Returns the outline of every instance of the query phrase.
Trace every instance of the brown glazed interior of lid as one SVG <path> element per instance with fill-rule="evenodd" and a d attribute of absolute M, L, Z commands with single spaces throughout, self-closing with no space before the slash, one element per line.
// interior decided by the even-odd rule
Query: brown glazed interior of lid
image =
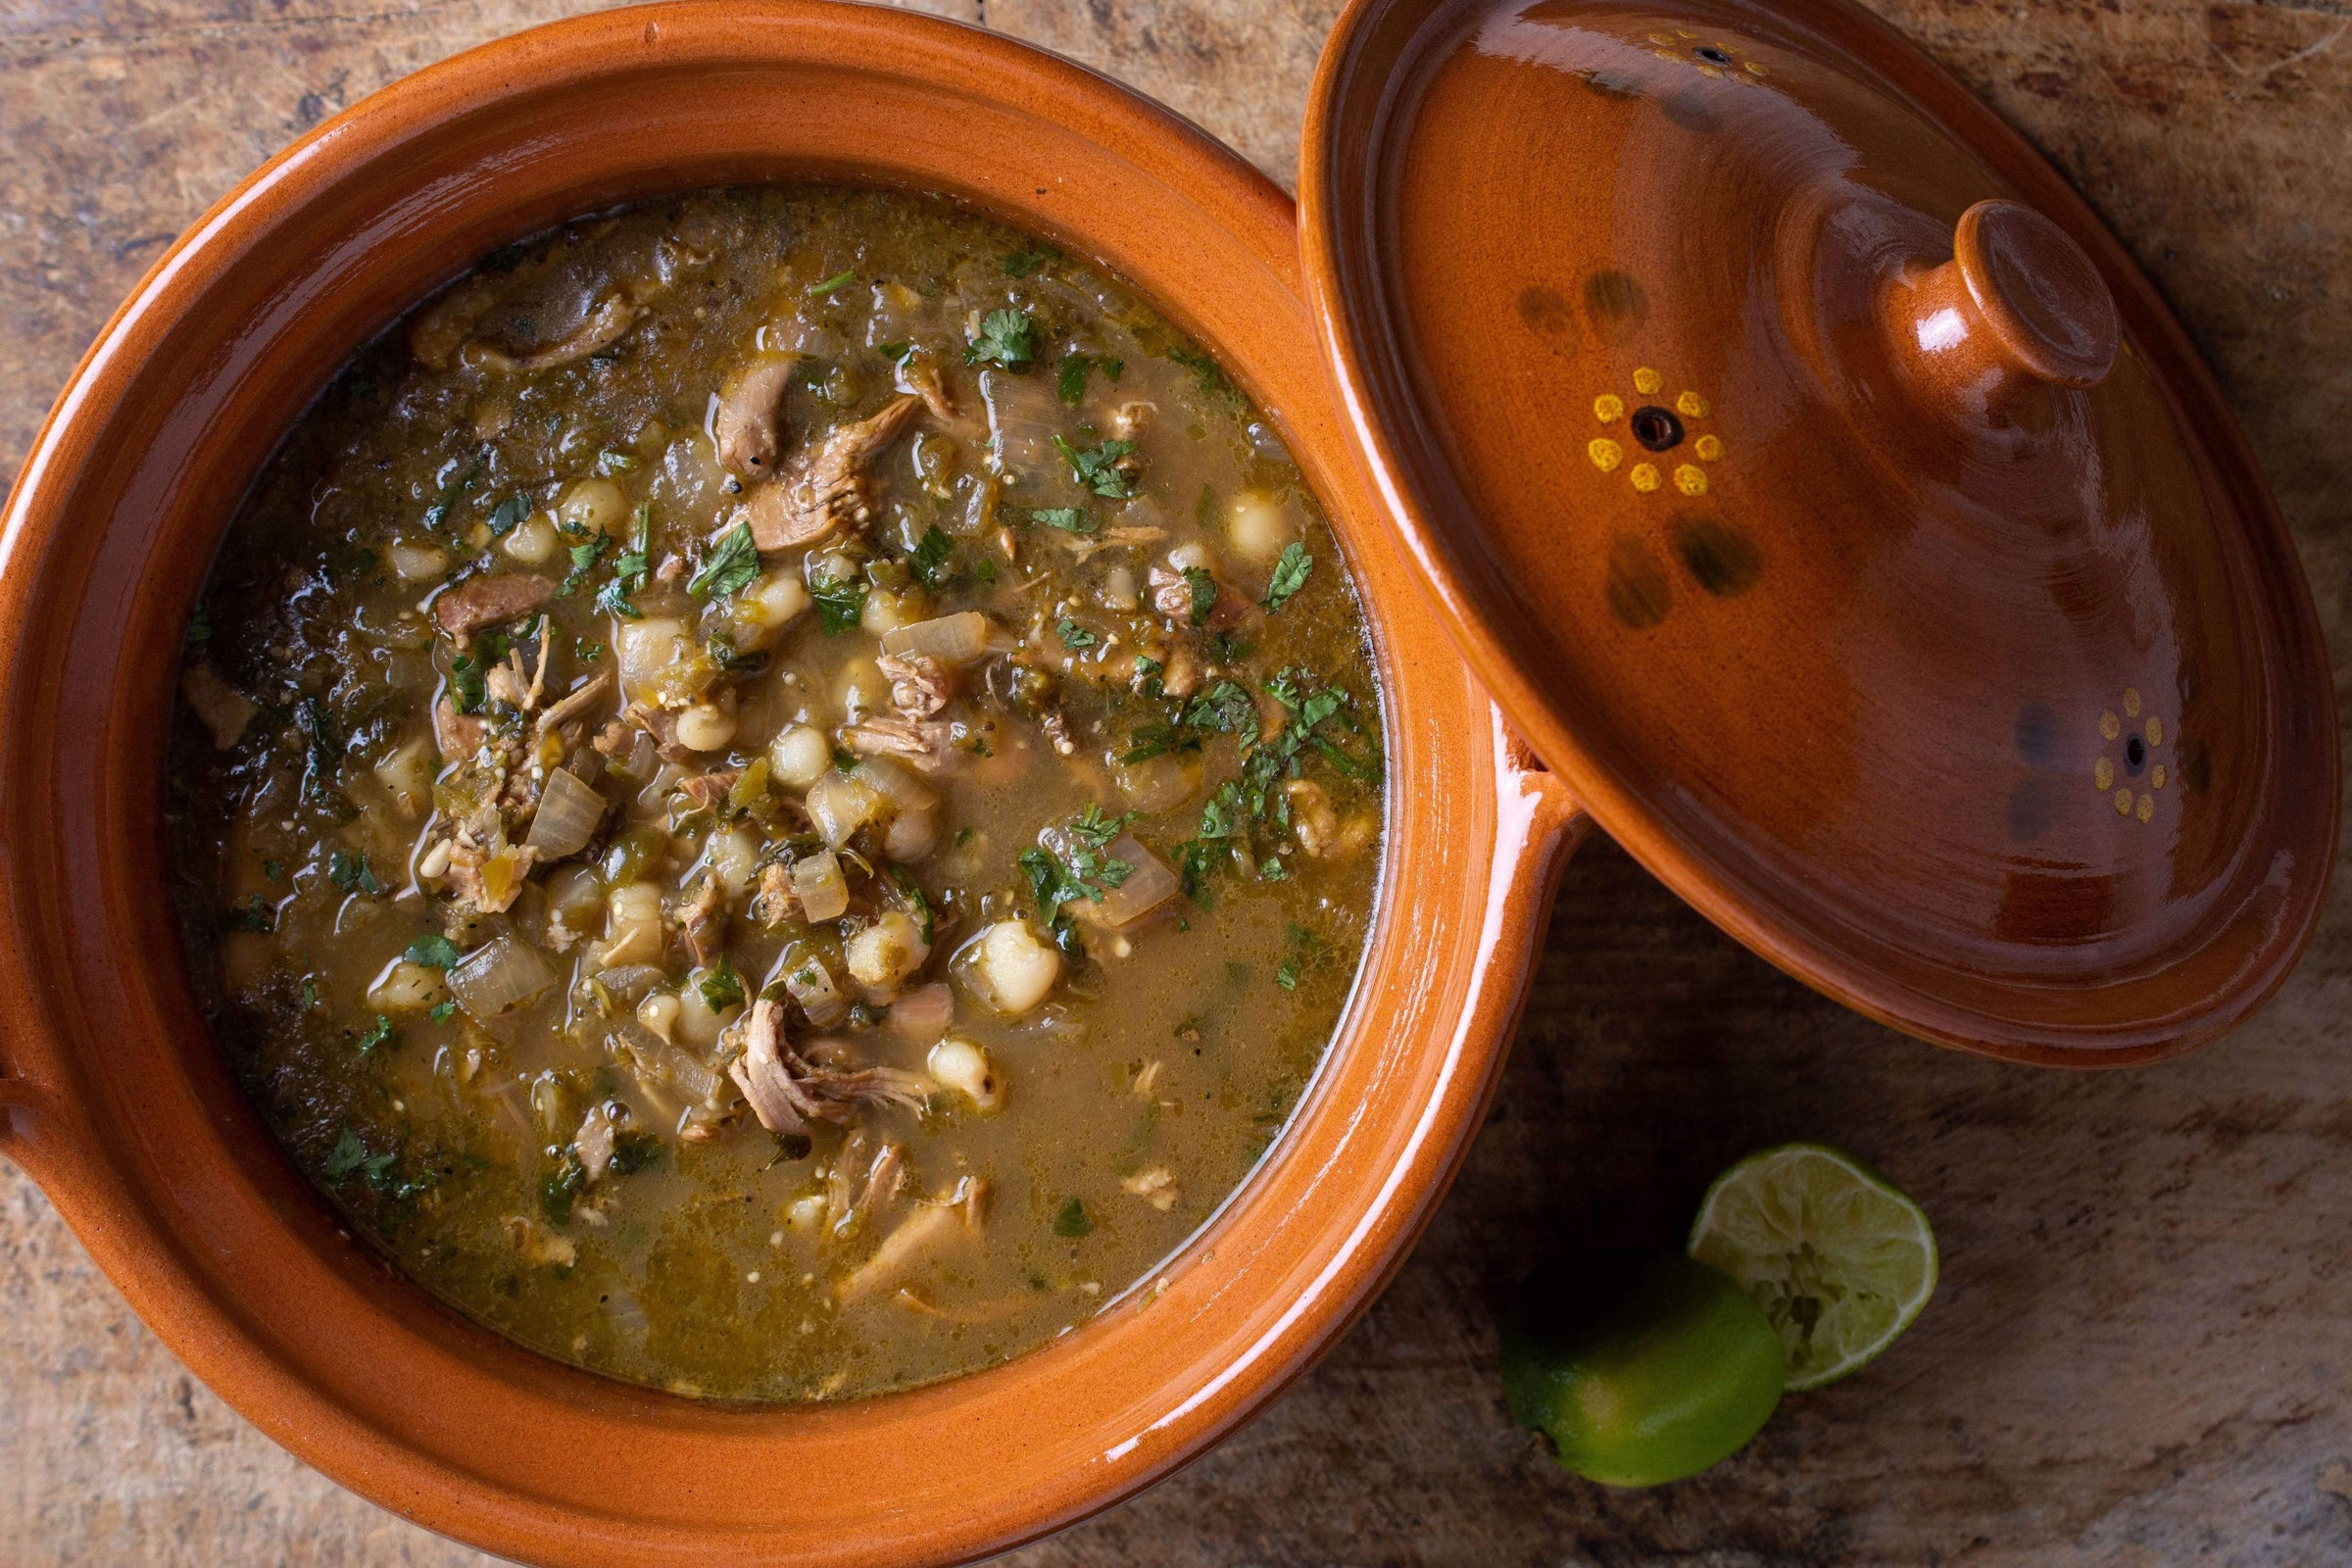
<path fill-rule="evenodd" d="M 1319 79 L 1302 199 L 1309 272 L 1367 459 L 1399 510 L 1467 650 L 1536 746 L 1636 855 L 1734 933 L 1830 993 L 1919 1035 L 2035 1060 L 2132 1060 L 2197 1043 L 2241 1018 L 2282 979 L 2309 931 L 2331 860 L 2337 794 L 2332 697 L 2307 589 L 2267 491 L 2176 323 L 2084 208 L 2010 131 L 1882 26 L 1843 5 L 1398 4 L 1355 8 Z"/>

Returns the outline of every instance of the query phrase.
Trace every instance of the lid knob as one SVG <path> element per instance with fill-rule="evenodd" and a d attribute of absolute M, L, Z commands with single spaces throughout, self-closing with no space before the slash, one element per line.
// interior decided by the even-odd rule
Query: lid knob
<path fill-rule="evenodd" d="M 2120 323 L 2112 296 L 2090 258 L 2058 224 L 2017 202 L 1990 198 L 1968 208 L 1955 226 L 1952 260 L 1899 281 L 1886 300 L 1887 327 L 1896 340 L 1897 357 L 1931 395 L 1981 413 L 1992 414 L 2032 383 L 2078 389 L 2095 385 L 2108 374 L 2119 349 Z"/>

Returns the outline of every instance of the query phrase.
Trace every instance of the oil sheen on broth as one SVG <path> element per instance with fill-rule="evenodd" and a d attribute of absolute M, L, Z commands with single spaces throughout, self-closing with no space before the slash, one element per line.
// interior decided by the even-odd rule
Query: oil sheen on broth
<path fill-rule="evenodd" d="M 1382 745 L 1361 616 L 1330 532 L 1274 433 L 1209 359 L 1104 270 L 940 202 L 876 191 L 761 188 L 706 192 L 589 219 L 494 256 L 355 360 L 285 441 L 233 523 L 190 631 L 171 782 L 177 865 L 223 1049 L 280 1143 L 352 1222 L 441 1298 L 526 1345 L 602 1373 L 716 1397 L 841 1398 L 934 1380 L 1017 1354 L 1106 1307 L 1201 1223 L 1266 1149 L 1333 1034 L 1362 952 L 1379 857 Z"/>

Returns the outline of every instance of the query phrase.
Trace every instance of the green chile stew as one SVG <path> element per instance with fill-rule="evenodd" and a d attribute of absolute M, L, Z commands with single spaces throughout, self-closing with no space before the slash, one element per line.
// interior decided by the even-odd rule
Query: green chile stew
<path fill-rule="evenodd" d="M 357 1227 L 457 1308 L 546 1353 L 612 1376 L 721 1398 L 834 1399 L 924 1383 L 1015 1355 L 1102 1309 L 1193 1232 L 1261 1156 L 1331 1040 L 1363 951 L 1381 842 L 1382 730 L 1362 619 L 1330 530 L 1272 430 L 1209 359 L 1102 270 L 939 201 L 865 190 L 713 190 L 591 218 L 494 256 L 359 355 L 289 435 L 231 526 L 190 631 L 171 771 L 173 845 L 222 1047 L 279 1142 Z"/>

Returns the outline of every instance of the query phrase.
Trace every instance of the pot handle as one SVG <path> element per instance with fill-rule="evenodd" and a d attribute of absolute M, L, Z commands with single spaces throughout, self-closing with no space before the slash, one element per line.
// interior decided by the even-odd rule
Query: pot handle
<path fill-rule="evenodd" d="M 1528 949 L 1538 951 L 1560 875 L 1570 858 L 1594 829 L 1593 820 L 1559 777 L 1544 766 L 1496 708 L 1492 709 L 1497 798 L 1495 891 L 1501 896 L 1498 910 L 1507 929 L 1531 921 L 1535 928 Z"/>

